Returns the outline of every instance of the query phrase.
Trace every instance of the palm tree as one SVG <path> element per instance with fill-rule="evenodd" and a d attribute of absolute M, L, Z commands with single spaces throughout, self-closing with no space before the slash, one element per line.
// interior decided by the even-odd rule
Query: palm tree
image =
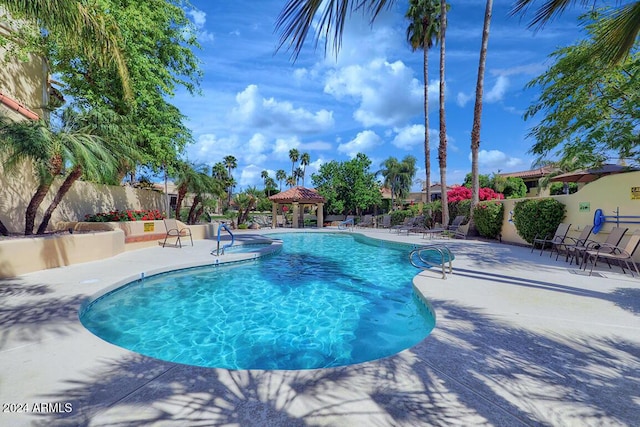
<path fill-rule="evenodd" d="M 267 178 L 269 178 L 269 174 L 267 170 L 263 170 L 261 173 L 261 177 L 263 180 L 263 182 L 266 190 L 267 182 Z"/>
<path fill-rule="evenodd" d="M 424 146 L 426 179 L 425 184 L 426 192 L 426 201 L 431 202 L 430 158 L 429 122 L 428 115 L 428 51 L 437 39 L 439 28 L 437 16 L 440 3 L 438 0 L 410 0 L 409 9 L 405 16 L 411 21 L 407 30 L 407 38 L 414 52 L 420 47 L 423 52 L 424 103 L 424 117 L 425 135 Z"/>
<path fill-rule="evenodd" d="M 38 26 L 42 33 L 57 39 L 62 44 L 84 54 L 88 58 L 104 68 L 112 64 L 116 67 L 125 96 L 128 100 L 132 98 L 128 68 L 123 53 L 123 38 L 116 22 L 108 12 L 99 6 L 98 2 L 82 2 L 71 0 L 60 0 L 56 1 L 42 0 L 0 0 L 0 5 L 15 18 L 25 20 Z"/>
<path fill-rule="evenodd" d="M 293 174 L 292 176 L 287 177 L 286 182 L 286 184 L 290 187 L 292 187 L 296 185 L 296 178 Z"/>
<path fill-rule="evenodd" d="M 306 168 L 310 163 L 310 155 L 306 152 L 301 155 L 300 162 L 301 166 L 302 164 L 302 185 L 305 186 L 305 182 Z"/>
<path fill-rule="evenodd" d="M 223 158 L 224 164 L 227 169 L 229 181 L 228 190 L 228 195 L 227 206 L 230 206 L 231 198 L 233 187 L 233 177 L 231 171 L 237 167 L 237 160 L 233 155 L 228 155 Z"/>
<path fill-rule="evenodd" d="M 287 176 L 285 171 L 281 169 L 279 169 L 276 173 L 276 179 L 278 180 L 279 184 L 279 191 L 282 191 L 282 181 L 285 180 L 286 180 Z"/>
<path fill-rule="evenodd" d="M 442 209 L 442 222 L 444 226 L 448 225 L 449 219 L 449 215 L 446 178 L 447 150 L 446 122 L 445 111 L 445 44 L 446 26 L 447 22 L 446 17 L 448 7 L 441 7 L 440 22 L 440 68 L 439 72 L 440 76 L 439 89 L 439 144 L 438 153 L 440 173 Z"/>
<path fill-rule="evenodd" d="M 33 235 L 37 212 L 57 177 L 64 176 L 64 180 L 46 211 L 36 232 L 43 235 L 54 211 L 70 189 L 73 183 L 83 176 L 89 180 L 103 181 L 115 173 L 117 161 L 111 152 L 121 152 L 127 155 L 127 149 L 122 149 L 121 140 L 115 139 L 110 142 L 102 136 L 110 134 L 105 128 L 107 122 L 102 121 L 102 128 L 91 123 L 92 112 L 78 112 L 66 109 L 60 119 L 61 127 L 55 128 L 43 121 L 27 122 L 10 122 L 6 119 L 1 119 L 0 130 L 0 150 L 6 153 L 5 170 L 11 171 L 24 165 L 25 160 L 33 164 L 38 181 L 37 187 L 25 211 L 25 235 Z"/>
<path fill-rule="evenodd" d="M 300 155 L 298 150 L 294 148 L 289 151 L 289 157 L 292 162 L 292 176 L 294 176 L 295 164 L 298 160 Z"/>
<path fill-rule="evenodd" d="M 483 90 L 486 59 L 492 10 L 493 0 L 487 0 L 486 4 L 483 31 L 480 54 L 476 90 L 476 96 L 474 108 L 474 116 L 471 137 L 472 171 L 472 197 L 470 213 L 470 221 L 473 225 L 473 214 L 474 208 L 479 202 L 479 181 L 478 158 L 480 143 L 480 131 L 481 125 Z"/>
<path fill-rule="evenodd" d="M 295 179 L 295 184 L 296 186 L 299 185 L 299 180 L 303 178 L 304 177 L 304 173 L 302 168 L 301 167 L 297 167 L 294 171 L 293 176 Z"/>
<path fill-rule="evenodd" d="M 595 45 L 595 52 L 604 62 L 612 65 L 623 61 L 629 54 L 633 48 L 640 33 L 640 0 L 619 6 L 613 10 L 602 31 L 596 38 Z M 571 4 L 576 3 L 576 0 L 546 0 L 536 11 L 529 26 L 541 28 L 549 21 L 561 13 Z M 534 0 L 517 0 L 511 14 L 525 14 Z M 596 3 L 582 1 L 583 4 Z"/>

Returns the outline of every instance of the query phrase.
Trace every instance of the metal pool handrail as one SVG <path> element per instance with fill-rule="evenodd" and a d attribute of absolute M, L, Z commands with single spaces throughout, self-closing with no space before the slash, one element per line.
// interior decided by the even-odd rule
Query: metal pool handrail
<path fill-rule="evenodd" d="M 432 262 L 427 260 L 422 257 L 422 252 L 426 252 L 429 251 L 439 253 L 441 262 L 437 265 L 442 267 L 442 278 L 446 280 L 446 271 L 445 267 L 447 259 L 449 266 L 449 273 L 452 273 L 452 266 L 453 254 L 447 246 L 439 245 L 429 245 L 423 246 L 414 249 L 410 252 L 409 257 L 410 263 L 415 267 L 424 270 L 428 269 L 425 265 L 430 266 L 434 264 Z M 414 261 L 414 255 L 417 255 L 419 259 L 424 265 L 419 265 Z"/>
<path fill-rule="evenodd" d="M 217 243 L 216 256 L 220 255 L 224 255 L 224 253 L 225 249 L 230 247 L 233 245 L 234 241 L 234 235 L 229 228 L 225 223 L 221 223 L 218 228 L 217 239 Z M 223 245 L 221 254 L 220 252 L 221 232 L 222 229 L 224 229 L 228 232 L 231 237 L 231 242 L 227 244 Z M 213 250 L 212 253 L 213 255 Z"/>

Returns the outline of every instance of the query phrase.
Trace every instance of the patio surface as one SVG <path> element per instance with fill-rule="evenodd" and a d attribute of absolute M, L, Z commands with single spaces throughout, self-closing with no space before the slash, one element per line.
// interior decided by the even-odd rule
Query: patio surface
<path fill-rule="evenodd" d="M 185 366 L 144 357 L 105 342 L 85 330 L 77 318 L 81 303 L 101 290 L 159 270 L 210 261 L 215 241 L 195 241 L 195 246 L 180 249 L 155 247 L 126 253 L 101 261 L 42 271 L 0 281 L 0 426 L 313 426 L 320 425 L 343 426 L 638 426 L 640 422 L 640 280 L 605 266 L 591 277 L 564 262 L 522 247 L 477 241 L 433 241 L 448 245 L 455 254 L 454 273 L 444 280 L 434 271 L 419 273 L 413 284 L 431 304 L 437 315 L 436 329 L 419 344 L 392 357 L 347 367 L 300 371 L 236 371 Z M 381 230 L 363 231 L 371 237 L 429 244 L 421 235 L 401 236 Z"/>

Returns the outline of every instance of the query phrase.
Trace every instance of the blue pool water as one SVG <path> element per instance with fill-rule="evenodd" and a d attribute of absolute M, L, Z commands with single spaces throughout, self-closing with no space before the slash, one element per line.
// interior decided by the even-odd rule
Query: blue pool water
<path fill-rule="evenodd" d="M 139 353 L 164 360 L 199 366 L 235 369 L 308 369 L 347 365 L 386 357 L 414 345 L 426 337 L 434 327 L 433 315 L 412 291 L 412 278 L 418 271 L 407 262 L 410 247 L 379 243 L 360 243 L 354 235 L 315 233 L 283 233 L 270 236 L 283 240 L 283 250 L 277 254 L 255 261 L 226 266 L 197 268 L 155 276 L 124 286 L 92 302 L 81 314 L 81 321 L 90 331 L 107 341 Z"/>

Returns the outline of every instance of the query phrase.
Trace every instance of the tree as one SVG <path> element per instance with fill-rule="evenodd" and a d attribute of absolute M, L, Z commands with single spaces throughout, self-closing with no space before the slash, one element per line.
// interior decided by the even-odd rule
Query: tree
<path fill-rule="evenodd" d="M 483 30 L 479 60 L 475 98 L 473 122 L 471 136 L 472 172 L 472 195 L 470 213 L 470 219 L 471 227 L 475 227 L 473 220 L 473 215 L 476 205 L 480 202 L 479 193 L 480 189 L 478 175 L 478 158 L 480 143 L 480 132 L 481 126 L 482 106 L 485 68 L 492 11 L 493 0 L 487 0 L 486 3 Z"/>
<path fill-rule="evenodd" d="M 106 105 L 120 115 L 129 117 L 131 125 L 128 131 L 129 137 L 142 152 L 140 163 L 156 171 L 166 164 L 170 165 L 193 140 L 190 129 L 184 125 L 184 116 L 170 101 L 177 87 L 182 86 L 192 93 L 196 92 L 200 77 L 199 62 L 193 51 L 198 46 L 192 26 L 180 2 L 163 0 L 150 0 L 142 2 L 131 0 L 100 0 L 101 4 L 118 23 L 124 41 L 122 50 L 130 70 L 133 101 L 128 103 L 123 102 L 121 89 L 112 83 L 116 77 L 113 67 L 101 67 L 86 56 L 79 56 L 64 44 L 55 45 L 50 54 L 50 62 L 57 79 L 64 84 L 63 90 L 76 104 L 89 108 Z M 122 165 L 132 171 L 137 167 L 133 165 Z"/>
<path fill-rule="evenodd" d="M 305 182 L 306 168 L 310 163 L 310 155 L 306 152 L 302 154 L 300 159 L 300 163 L 302 167 L 302 185 L 305 186 Z"/>
<path fill-rule="evenodd" d="M 331 161 L 323 164 L 318 172 L 312 175 L 313 184 L 326 201 L 325 206 L 327 213 L 332 214 L 359 213 L 380 203 L 381 197 L 375 173 L 370 172 L 371 160 L 364 154 L 358 153 L 356 157 L 346 162 Z"/>
<path fill-rule="evenodd" d="M 411 187 L 416 171 L 416 159 L 414 156 L 408 155 L 400 162 L 394 157 L 390 157 L 384 161 L 381 165 L 384 168 L 379 171 L 382 175 L 384 179 L 383 183 L 386 187 L 390 187 L 392 191 L 392 209 L 393 207 L 393 198 L 401 199 L 406 198 L 410 191 Z"/>
<path fill-rule="evenodd" d="M 640 33 L 640 0 L 619 6 L 611 11 L 602 27 L 602 31 L 595 37 L 593 53 L 603 65 L 615 65 L 623 61 L 631 52 Z M 571 4 L 577 0 L 546 0 L 537 10 L 529 26 L 541 28 L 549 21 L 561 13 Z M 511 14 L 525 14 L 535 0 L 518 0 Z M 593 2 L 581 1 L 585 5 Z"/>
<path fill-rule="evenodd" d="M 234 169 L 237 167 L 237 160 L 233 155 L 228 155 L 223 158 L 224 164 L 227 169 L 228 176 L 229 180 L 227 188 L 228 194 L 227 206 L 230 206 L 231 198 L 233 190 L 234 182 L 232 171 Z"/>
<path fill-rule="evenodd" d="M 267 179 L 269 178 L 269 174 L 267 170 L 263 170 L 261 173 L 261 177 L 263 180 L 264 186 L 266 190 L 267 184 Z"/>
<path fill-rule="evenodd" d="M 13 18 L 23 20 L 39 27 L 42 38 L 38 45 L 30 48 L 46 57 L 45 47 L 50 41 L 59 46 L 64 46 L 69 50 L 75 53 L 75 57 L 85 57 L 96 64 L 96 67 L 114 68 L 117 72 L 117 79 L 125 99 L 131 100 L 132 94 L 130 85 L 131 81 L 126 59 L 123 50 L 124 39 L 119 26 L 119 22 L 111 15 L 109 10 L 100 6 L 98 2 L 81 2 L 70 0 L 49 1 L 43 0 L 0 0 L 0 6 L 10 13 Z"/>
<path fill-rule="evenodd" d="M 196 213 L 200 203 L 203 203 L 206 199 L 205 194 L 221 194 L 223 187 L 219 181 L 215 181 L 213 177 L 209 175 L 209 167 L 205 165 L 199 165 L 183 161 L 179 161 L 175 168 L 175 173 L 177 193 L 177 197 L 175 211 L 175 218 L 180 219 L 181 215 L 182 204 L 187 194 L 190 193 L 194 195 L 194 199 L 191 204 L 190 210 L 185 221 L 189 224 L 195 223 L 197 219 Z"/>
<path fill-rule="evenodd" d="M 640 79 L 640 53 L 636 52 L 614 66 L 605 67 L 601 59 L 594 54 L 597 36 L 607 25 L 605 21 L 592 14 L 586 27 L 590 38 L 571 46 L 559 49 L 550 55 L 556 61 L 545 73 L 528 83 L 528 87 L 538 87 L 541 93 L 525 113 L 526 121 L 540 114 L 544 115 L 540 122 L 532 128 L 529 134 L 536 141 L 530 151 L 538 156 L 537 163 L 542 163 L 547 156 L 559 157 L 557 163 L 562 169 L 569 170 L 600 165 L 615 153 L 620 158 L 640 163 Z"/>
<path fill-rule="evenodd" d="M 282 191 L 282 181 L 287 179 L 286 173 L 284 170 L 280 169 L 277 171 L 276 172 L 276 179 L 278 180 L 279 186 L 279 191 Z"/>
<path fill-rule="evenodd" d="M 446 21 L 447 7 L 441 7 L 440 22 L 440 65 L 439 74 L 440 78 L 439 87 L 439 141 L 438 154 L 440 173 L 442 205 L 442 221 L 445 225 L 449 223 L 449 213 L 447 195 L 446 173 L 447 157 L 447 142 L 446 127 L 445 104 L 445 40 L 447 20 Z"/>
<path fill-rule="evenodd" d="M 438 37 L 439 25 L 438 16 L 440 4 L 439 0 L 410 0 L 409 5 L 409 9 L 405 16 L 411 21 L 407 30 L 407 38 L 413 50 L 422 49 L 423 55 L 424 104 L 424 122 L 425 132 L 424 147 L 426 178 L 425 185 L 427 202 L 431 202 L 430 157 L 429 122 L 428 113 L 428 52 Z"/>
<path fill-rule="evenodd" d="M 292 162 L 292 175 L 295 179 L 296 178 L 295 171 L 295 164 L 298 160 L 300 155 L 298 150 L 294 148 L 289 151 L 289 157 Z"/>

